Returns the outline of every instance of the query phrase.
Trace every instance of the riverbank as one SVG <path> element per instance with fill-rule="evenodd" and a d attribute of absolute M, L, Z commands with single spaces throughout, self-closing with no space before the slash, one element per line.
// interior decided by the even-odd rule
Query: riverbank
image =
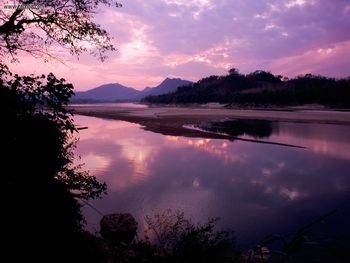
<path fill-rule="evenodd" d="M 292 110 L 278 109 L 268 110 L 250 110 L 230 109 L 215 107 L 211 108 L 195 107 L 164 107 L 154 106 L 146 108 L 126 107 L 115 107 L 99 105 L 98 106 L 88 105 L 80 105 L 78 106 L 69 106 L 73 109 L 75 114 L 110 119 L 122 120 L 139 124 L 146 130 L 152 131 L 166 135 L 193 137 L 216 138 L 227 138 L 227 136 L 217 134 L 209 133 L 199 130 L 185 128 L 186 125 L 199 125 L 206 122 L 228 119 L 252 119 L 276 121 L 318 123 L 331 124 L 350 125 L 350 112 L 343 111 L 321 110 L 298 109 Z"/>

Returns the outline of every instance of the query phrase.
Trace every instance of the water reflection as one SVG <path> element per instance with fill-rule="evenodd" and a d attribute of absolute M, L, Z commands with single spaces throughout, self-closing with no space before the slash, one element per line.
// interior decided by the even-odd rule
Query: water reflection
<path fill-rule="evenodd" d="M 350 127 L 345 125 L 317 124 L 290 123 L 284 122 L 278 123 L 278 130 L 274 131 L 269 140 L 277 140 L 284 143 L 302 145 L 314 152 L 348 160 L 350 160 L 350 139 L 349 137 Z"/>
<path fill-rule="evenodd" d="M 108 121 L 96 118 L 81 117 L 77 117 L 76 123 L 86 125 L 90 128 L 80 132 L 80 140 L 78 150 L 78 154 L 80 154 L 84 163 L 86 163 L 88 169 L 107 182 L 111 191 L 119 190 L 132 184 L 136 184 L 145 180 L 147 176 L 152 176 L 148 169 L 148 165 L 153 156 L 157 153 L 159 147 L 156 143 L 152 143 L 152 139 L 142 136 L 142 130 L 138 129 L 136 125 L 125 122 Z"/>
<path fill-rule="evenodd" d="M 197 148 L 204 152 L 208 153 L 213 156 L 216 156 L 221 159 L 225 162 L 242 161 L 246 155 L 242 154 L 238 154 L 237 152 L 230 150 L 228 141 L 224 141 L 209 139 L 197 139 L 175 136 L 166 136 L 166 139 L 172 142 L 174 146 L 180 147 L 187 146 L 194 148 Z"/>
<path fill-rule="evenodd" d="M 273 122 L 264 120 L 240 119 L 229 120 L 223 121 L 213 122 L 201 125 L 199 128 L 213 132 L 217 132 L 226 134 L 231 136 L 236 137 L 244 135 L 253 137 L 254 138 L 265 138 L 270 137 L 273 131 Z"/>
<path fill-rule="evenodd" d="M 267 143 L 268 142 L 285 145 L 304 147 L 314 152 L 333 156 L 350 160 L 350 156 L 349 137 L 350 127 L 346 125 L 322 124 L 315 123 L 309 124 L 303 123 L 279 122 L 275 122 L 263 120 L 237 119 L 203 124 L 199 128 L 212 132 L 222 133 L 233 137 L 234 138 L 251 140 L 254 139 L 265 139 L 261 142 Z"/>
<path fill-rule="evenodd" d="M 70 104 L 70 106 L 75 107 L 105 107 L 124 108 L 148 108 L 148 105 L 144 104 L 128 102 L 120 102 L 118 103 L 86 103 L 80 104 L 76 103 Z"/>
<path fill-rule="evenodd" d="M 280 123 L 267 140 L 285 143 L 302 145 L 308 148 L 303 149 L 248 142 L 166 136 L 143 130 L 137 125 L 119 121 L 111 121 L 94 118 L 77 116 L 76 123 L 90 128 L 81 132 L 78 151 L 92 172 L 107 182 L 110 194 L 101 200 L 97 200 L 94 205 L 104 213 L 121 212 L 131 212 L 141 223 L 144 215 L 169 208 L 182 210 L 196 221 L 218 216 L 222 218 L 221 222 L 222 226 L 229 226 L 234 228 L 242 243 L 263 238 L 267 234 L 284 232 L 297 227 L 308 219 L 313 219 L 335 208 L 340 208 L 342 218 L 348 219 L 350 180 L 348 173 L 350 169 L 350 139 L 344 136 L 350 132 L 349 126 Z M 90 228 L 98 227 L 99 215 L 87 207 L 85 211 Z M 326 150 L 318 151 L 320 143 Z M 337 227 L 348 222 L 337 222 Z"/>

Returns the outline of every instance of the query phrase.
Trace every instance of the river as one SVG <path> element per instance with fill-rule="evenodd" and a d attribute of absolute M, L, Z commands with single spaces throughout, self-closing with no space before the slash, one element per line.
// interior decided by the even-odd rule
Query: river
<path fill-rule="evenodd" d="M 80 131 L 77 151 L 86 169 L 108 185 L 108 196 L 90 203 L 104 214 L 119 212 L 130 212 L 138 221 L 142 230 L 145 216 L 171 209 L 184 211 L 186 216 L 197 222 L 205 222 L 208 218 L 221 217 L 217 228 L 230 228 L 234 230 L 238 243 L 246 245 L 253 244 L 272 234 L 286 235 L 296 230 L 304 224 L 333 210 L 337 212 L 326 220 L 330 228 L 340 234 L 348 234 L 349 228 L 350 172 L 350 126 L 308 123 L 276 122 L 271 123 L 271 130 L 257 138 L 256 134 L 242 133 L 240 138 L 249 140 L 224 140 L 167 136 L 144 130 L 137 124 L 120 121 L 81 116 L 75 116 L 75 123 L 89 128 Z M 101 216 L 87 205 L 83 210 L 87 221 L 87 229 L 98 230 Z M 265 143 L 256 143 L 257 139 Z"/>

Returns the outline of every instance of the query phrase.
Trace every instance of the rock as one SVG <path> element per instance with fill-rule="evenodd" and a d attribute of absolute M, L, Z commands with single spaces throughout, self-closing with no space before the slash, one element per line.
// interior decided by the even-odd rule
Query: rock
<path fill-rule="evenodd" d="M 241 258 L 239 262 L 245 262 L 260 263 L 264 263 L 269 261 L 271 253 L 268 247 L 262 247 L 259 249 L 254 251 L 253 255 L 252 252 L 252 250 L 243 251 L 241 254 Z"/>
<path fill-rule="evenodd" d="M 122 244 L 120 243 L 130 244 L 133 240 L 136 234 L 137 230 L 137 222 L 131 214 L 127 213 L 118 213 L 116 214 L 104 215 L 100 222 L 100 232 L 103 238 L 114 244 Z"/>

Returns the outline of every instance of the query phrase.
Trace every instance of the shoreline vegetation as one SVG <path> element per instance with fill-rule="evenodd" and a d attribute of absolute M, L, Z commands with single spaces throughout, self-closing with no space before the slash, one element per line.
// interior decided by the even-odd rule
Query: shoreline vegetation
<path fill-rule="evenodd" d="M 155 96 L 148 96 L 141 100 L 144 102 L 163 104 L 174 104 L 203 103 L 215 102 L 228 104 L 228 107 L 270 107 L 301 106 L 307 104 L 317 104 L 332 108 L 350 108 L 350 77 L 339 79 L 316 75 L 311 74 L 301 75 L 291 79 L 278 75 L 274 75 L 270 72 L 258 70 L 248 74 L 241 74 L 235 67 L 229 70 L 227 75 L 221 76 L 214 75 L 201 79 L 195 83 L 189 85 L 178 87 L 176 91 L 171 93 Z"/>
<path fill-rule="evenodd" d="M 350 125 L 350 111 L 328 109 L 315 106 L 315 105 L 300 107 L 273 108 L 269 109 L 237 109 L 225 108 L 218 104 L 182 106 L 184 105 L 172 106 L 167 106 L 151 105 L 147 108 L 123 107 L 113 107 L 106 105 L 98 104 L 100 105 L 70 105 L 69 108 L 73 110 L 75 114 L 102 118 L 120 120 L 135 123 L 141 125 L 143 129 L 170 136 L 199 137 L 217 139 L 228 139 L 227 135 L 205 131 L 198 129 L 189 128 L 189 126 L 194 127 L 203 126 L 204 123 L 208 123 L 225 120 L 236 119 L 267 120 L 272 121 L 293 122 Z"/>

